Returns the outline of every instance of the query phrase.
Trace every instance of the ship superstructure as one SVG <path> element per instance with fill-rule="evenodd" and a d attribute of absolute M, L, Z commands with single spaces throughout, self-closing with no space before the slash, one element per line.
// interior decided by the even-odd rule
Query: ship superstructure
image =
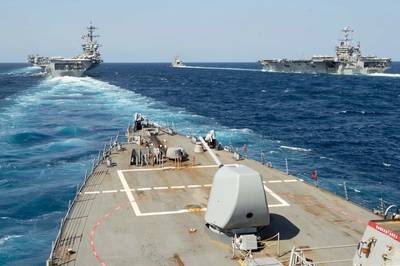
<path fill-rule="evenodd" d="M 61 57 L 45 57 L 37 55 L 28 55 L 28 62 L 35 66 L 40 66 L 45 73 L 52 76 L 82 76 L 89 70 L 96 66 L 102 62 L 101 55 L 99 51 L 100 44 L 98 43 L 96 39 L 99 36 L 94 34 L 96 27 L 91 25 L 87 28 L 88 32 L 81 38 L 85 41 L 82 45 L 83 53 L 80 55 L 69 58 Z"/>
<path fill-rule="evenodd" d="M 310 59 L 302 60 L 276 59 L 267 59 L 258 61 L 263 65 L 263 71 L 274 72 L 303 73 L 311 73 L 315 74 L 319 73 L 338 74 L 363 74 L 382 73 L 390 67 L 391 62 L 391 58 L 380 58 L 376 56 L 362 56 L 360 46 L 360 42 L 354 45 L 352 36 L 354 31 L 349 27 L 343 28 L 344 38 L 339 40 L 339 42 L 336 48 L 336 56 L 314 56 Z"/>

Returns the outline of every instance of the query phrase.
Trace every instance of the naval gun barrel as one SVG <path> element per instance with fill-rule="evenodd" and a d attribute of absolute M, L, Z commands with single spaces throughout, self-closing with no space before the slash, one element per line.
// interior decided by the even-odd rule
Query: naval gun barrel
<path fill-rule="evenodd" d="M 222 163 L 216 155 L 211 149 L 205 141 L 203 137 L 200 136 L 199 139 L 200 140 L 202 144 L 206 149 L 209 153 L 215 162 L 218 166 L 220 169 L 223 165 Z"/>

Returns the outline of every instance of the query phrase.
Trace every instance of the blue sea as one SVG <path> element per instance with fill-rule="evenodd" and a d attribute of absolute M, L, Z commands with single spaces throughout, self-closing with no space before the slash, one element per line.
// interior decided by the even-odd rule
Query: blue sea
<path fill-rule="evenodd" d="M 362 76 L 317 75 L 266 73 L 260 71 L 260 66 L 254 63 L 204 64 L 191 64 L 200 67 L 175 69 L 168 64 L 118 64 L 104 63 L 92 71 L 91 77 L 77 78 L 73 77 L 51 78 L 43 77 L 38 69 L 22 64 L 0 64 L 0 265 L 43 265 L 50 252 L 51 242 L 55 239 L 61 220 L 85 172 L 98 152 L 118 131 L 122 134 L 135 111 L 141 112 L 157 122 L 174 126 L 181 133 L 204 134 L 214 128 L 221 143 L 240 149 L 246 144 L 250 158 L 260 160 L 262 152 L 275 168 L 285 170 L 285 158 L 288 162 L 289 172 L 311 182 L 310 173 L 317 169 L 319 186 L 343 196 L 343 182 L 347 183 L 349 200 L 368 208 L 376 207 L 380 196 L 389 203 L 399 203 L 400 197 L 400 63 L 394 63 L 389 74 Z"/>

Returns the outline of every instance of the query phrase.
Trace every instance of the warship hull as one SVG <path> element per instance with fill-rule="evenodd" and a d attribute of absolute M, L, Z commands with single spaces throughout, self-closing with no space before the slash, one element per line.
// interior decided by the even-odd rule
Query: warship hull
<path fill-rule="evenodd" d="M 365 63 L 361 65 L 356 66 L 345 63 L 337 62 L 333 60 L 316 61 L 312 60 L 287 60 L 283 59 L 281 60 L 260 60 L 259 63 L 261 63 L 263 67 L 263 71 L 268 72 L 300 73 L 315 74 L 347 74 L 351 75 L 358 74 L 363 74 L 384 73 L 389 67 L 389 61 L 385 61 L 383 60 Z M 372 66 L 364 66 L 369 64 Z"/>
<path fill-rule="evenodd" d="M 79 77 L 80 77 L 85 75 L 87 71 L 97 66 L 99 64 L 94 63 L 90 60 L 72 60 L 66 59 L 64 60 L 51 61 L 48 65 L 47 64 L 44 68 L 45 73 L 54 77 L 68 76 Z"/>
<path fill-rule="evenodd" d="M 69 58 L 61 57 L 48 57 L 36 55 L 28 55 L 28 63 L 29 63 L 35 66 L 40 66 L 42 70 L 46 75 L 54 77 L 67 76 L 80 77 L 85 75 L 87 71 L 96 66 L 102 62 L 101 56 L 99 50 L 100 45 L 98 43 L 95 39 L 99 35 L 94 35 L 95 27 L 91 25 L 87 28 L 88 33 L 81 37 L 86 41 L 82 45 L 83 50 L 83 54 Z"/>
<path fill-rule="evenodd" d="M 260 62 L 263 66 L 263 70 L 267 72 L 275 72 L 298 73 L 302 73 L 317 74 L 324 73 L 322 74 L 329 73 L 337 73 L 336 68 L 334 62 L 314 62 L 310 60 L 261 60 Z"/>
<path fill-rule="evenodd" d="M 259 63 L 263 65 L 263 70 L 267 72 L 303 73 L 316 74 L 365 74 L 382 73 L 390 67 L 391 62 L 391 58 L 382 58 L 375 56 L 362 56 L 360 46 L 360 44 L 354 45 L 353 40 L 351 36 L 354 31 L 349 27 L 343 28 L 344 38 L 340 40 L 338 45 L 336 47 L 336 56 L 314 56 L 310 59 L 304 60 L 270 59 L 260 60 Z"/>

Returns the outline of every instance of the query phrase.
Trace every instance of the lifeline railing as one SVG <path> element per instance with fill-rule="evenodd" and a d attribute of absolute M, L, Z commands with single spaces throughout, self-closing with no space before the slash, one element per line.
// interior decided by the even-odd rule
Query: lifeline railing
<path fill-rule="evenodd" d="M 53 262 L 55 250 L 60 240 L 61 234 L 65 226 L 67 218 L 70 214 L 75 202 L 82 191 L 87 182 L 88 178 L 93 174 L 97 166 L 102 163 L 104 159 L 108 154 L 113 149 L 115 144 L 118 143 L 119 131 L 118 131 L 115 137 L 111 137 L 110 140 L 109 145 L 105 144 L 103 150 L 100 150 L 97 157 L 94 158 L 91 167 L 89 171 L 86 169 L 84 177 L 82 182 L 77 185 L 77 189 L 73 201 L 69 200 L 68 207 L 67 211 L 65 215 L 61 220 L 59 229 L 56 238 L 52 243 L 51 251 L 48 260 L 46 261 L 46 265 L 49 266 L 53 265 Z"/>
<path fill-rule="evenodd" d="M 74 199 L 69 201 L 67 211 L 65 215 L 61 220 L 59 229 L 56 238 L 52 243 L 51 251 L 48 259 L 46 262 L 46 266 L 52 266 L 53 264 L 54 254 L 57 246 L 60 241 L 61 234 L 65 226 L 66 221 L 71 212 L 72 209 L 78 197 L 81 193 L 89 178 L 94 172 L 97 166 L 101 164 L 118 142 L 119 134 L 119 130 L 116 135 L 111 137 L 108 146 L 106 143 L 101 151 L 100 149 L 96 158 L 94 158 L 91 166 L 89 171 L 86 169 L 84 177 L 81 183 L 77 185 L 76 193 L 75 194 Z M 159 128 L 163 127 L 155 123 L 150 123 L 148 124 Z M 163 129 L 170 129 L 173 133 L 173 129 L 167 128 Z M 127 144 L 125 143 L 119 143 L 122 144 Z M 128 129 L 130 125 L 129 123 Z"/>
<path fill-rule="evenodd" d="M 353 260 L 352 258 L 346 259 L 338 259 L 316 260 L 318 261 L 311 260 L 306 256 L 305 252 L 309 251 L 326 250 L 332 251 L 333 249 L 337 249 L 355 247 L 358 245 L 356 244 L 349 244 L 351 245 L 347 245 L 325 246 L 321 247 L 303 248 L 298 248 L 294 247 L 292 248 L 288 266 L 315 266 L 323 264 L 323 265 L 340 263 L 347 262 L 352 262 Z M 315 254 L 315 252 L 312 253 Z"/>

